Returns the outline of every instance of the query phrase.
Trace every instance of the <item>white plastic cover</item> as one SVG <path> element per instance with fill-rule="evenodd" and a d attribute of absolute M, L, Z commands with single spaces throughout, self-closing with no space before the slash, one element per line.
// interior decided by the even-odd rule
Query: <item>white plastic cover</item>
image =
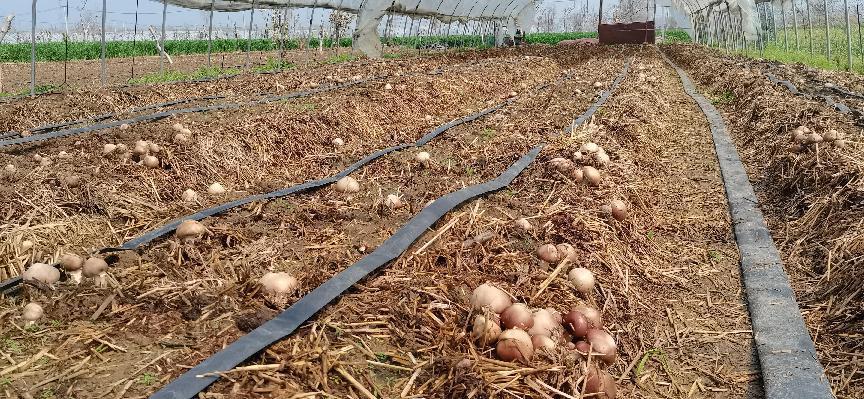
<path fill-rule="evenodd" d="M 282 9 L 288 7 L 309 7 L 348 11 L 357 14 L 357 23 L 354 35 L 354 48 L 373 57 L 381 56 L 381 46 L 378 36 L 378 25 L 382 17 L 389 12 L 413 16 L 434 18 L 446 23 L 458 21 L 479 20 L 497 20 L 505 26 L 516 26 L 527 31 L 533 25 L 535 17 L 534 0 L 491 0 L 483 1 L 461 0 L 165 0 L 170 4 L 186 8 L 222 11 L 240 11 L 252 9 L 253 5 L 257 9 Z"/>

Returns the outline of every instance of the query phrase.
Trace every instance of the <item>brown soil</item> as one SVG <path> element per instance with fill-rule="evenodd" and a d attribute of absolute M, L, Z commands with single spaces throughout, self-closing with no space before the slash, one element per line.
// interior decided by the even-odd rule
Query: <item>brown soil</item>
<path fill-rule="evenodd" d="M 489 280 L 531 306 L 565 310 L 582 302 L 599 308 L 619 347 L 619 357 L 608 369 L 619 381 L 620 397 L 760 397 L 759 380 L 737 266 L 738 259 L 707 122 L 653 48 L 539 48 L 491 53 L 473 60 L 446 57 L 405 61 L 417 70 L 443 64 L 443 74 L 390 80 L 395 90 L 385 91 L 381 82 L 279 104 L 178 118 L 115 131 L 58 140 L 0 155 L 0 164 L 16 163 L 20 174 L 3 183 L 8 223 L 0 253 L 17 268 L 36 261 L 51 261 L 64 251 L 83 252 L 127 238 L 187 211 L 226 201 L 202 194 L 207 183 L 219 180 L 238 196 L 328 175 L 377 148 L 414 139 L 440 123 L 477 110 L 515 90 L 521 98 L 495 114 L 449 131 L 422 148 L 433 156 L 429 169 L 417 166 L 413 149 L 391 154 L 354 173 L 362 189 L 351 197 L 326 189 L 239 208 L 204 221 L 211 233 L 198 241 L 182 243 L 172 236 L 112 259 L 110 288 L 60 283 L 54 292 L 26 285 L 20 296 L 0 301 L 2 352 L 10 380 L 0 388 L 7 396 L 145 397 L 378 246 L 430 200 L 495 176 L 535 144 L 551 140 L 538 161 L 505 190 L 471 202 L 449 214 L 393 264 L 363 281 L 305 326 L 248 363 L 264 365 L 261 370 L 230 373 L 205 394 L 235 397 L 285 397 L 315 391 L 338 397 L 359 397 L 347 376 L 380 397 L 414 396 L 439 397 L 555 396 L 553 389 L 580 396 L 584 362 L 561 353 L 537 357 L 529 366 L 506 363 L 468 339 L 468 297 L 475 286 Z M 592 295 L 579 296 L 562 273 L 540 294 L 536 290 L 556 266 L 537 261 L 534 249 L 543 243 L 572 243 L 578 253 L 576 264 L 594 271 L 600 286 Z M 550 169 L 547 161 L 556 156 L 570 157 L 588 139 L 602 145 L 612 160 L 599 187 L 588 187 Z M 131 144 L 140 137 L 163 144 L 165 168 L 152 170 L 101 156 L 101 146 L 108 141 Z M 635 55 L 634 70 L 590 125 L 550 139 L 595 100 L 594 81 L 607 87 L 630 55 Z M 263 295 L 254 281 L 268 270 L 292 272 L 302 288 L 288 299 Z M 18 314 L 26 301 L 40 301 L 47 315 L 37 328 L 23 329 Z M 630 216 L 621 223 L 605 217 L 598 208 L 615 197 L 630 204 Z M 179 120 L 195 132 L 191 145 L 173 145 L 169 125 Z M 62 149 L 75 155 L 46 169 L 30 159 L 34 153 L 55 154 Z M 85 184 L 76 190 L 57 185 L 59 176 L 86 174 Z M 201 204 L 182 205 L 177 196 L 190 186 L 202 193 Z M 382 204 L 387 193 L 399 194 L 408 206 L 393 211 Z M 511 222 L 526 216 L 536 228 L 532 234 L 515 230 Z M 467 239 L 490 231 L 494 237 L 481 245 L 464 245 Z M 569 70 L 572 76 L 541 91 L 530 89 L 538 83 L 555 82 Z M 33 250 L 20 251 L 24 238 L 37 242 Z M 329 142 L 341 136 L 347 145 L 334 150 Z M 470 368 L 455 367 L 461 359 L 470 359 Z"/>
<path fill-rule="evenodd" d="M 836 396 L 840 398 L 864 398 L 860 339 L 864 334 L 860 269 L 862 228 L 862 202 L 864 162 L 859 155 L 863 141 L 860 130 L 851 119 L 815 101 L 810 101 L 791 95 L 785 88 L 774 86 L 761 74 L 765 64 L 738 58 L 733 59 L 700 47 L 675 46 L 669 48 L 670 54 L 703 86 L 702 91 L 717 99 L 716 104 L 723 113 L 750 176 L 790 277 L 804 317 Z M 845 135 L 846 149 L 829 143 L 809 146 L 799 153 L 790 152 L 791 131 L 802 124 L 819 134 L 833 128 Z M 796 74 L 794 68 L 782 68 L 786 78 L 794 82 L 809 76 Z M 835 74 L 833 82 L 837 83 L 844 74 Z"/>

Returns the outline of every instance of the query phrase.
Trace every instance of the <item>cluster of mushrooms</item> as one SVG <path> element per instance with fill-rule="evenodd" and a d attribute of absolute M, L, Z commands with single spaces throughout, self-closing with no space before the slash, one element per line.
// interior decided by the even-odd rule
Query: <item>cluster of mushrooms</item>
<path fill-rule="evenodd" d="M 333 186 L 334 190 L 340 193 L 353 194 L 360 192 L 360 184 L 356 179 L 350 176 L 345 176 L 336 181 L 336 182 Z M 388 194 L 383 201 L 384 206 L 392 210 L 393 210 L 403 207 L 405 204 L 401 196 L 394 194 Z M 428 168 L 431 164 L 431 155 L 425 151 L 416 153 L 414 159 L 421 168 Z M 339 140 L 341 146 L 344 143 L 338 138 L 334 140 L 334 145 L 336 145 L 336 140 Z"/>
<path fill-rule="evenodd" d="M 608 166 L 611 162 L 610 157 L 602 147 L 592 142 L 586 142 L 581 145 L 579 150 L 573 153 L 572 159 L 561 157 L 552 158 L 548 163 L 553 171 L 572 178 L 577 183 L 585 183 L 593 187 L 599 186 L 602 180 L 599 170 Z M 616 199 L 607 204 L 600 207 L 601 213 L 620 221 L 626 220 L 628 213 L 628 206 L 624 201 Z M 588 126 L 589 131 L 599 131 L 599 126 L 592 124 Z"/>
<path fill-rule="evenodd" d="M 846 148 L 846 143 L 843 134 L 834 129 L 830 129 L 820 134 L 813 131 L 806 126 L 802 125 L 793 130 L 791 134 L 791 143 L 789 147 L 789 152 L 794 153 L 798 153 L 802 152 L 809 146 L 821 143 L 830 143 L 837 148 Z"/>
<path fill-rule="evenodd" d="M 549 162 L 550 167 L 555 171 L 570 177 L 578 183 L 585 183 L 591 186 L 595 187 L 599 186 L 602 180 L 599 170 L 608 166 L 611 161 L 609 156 L 602 147 L 592 142 L 587 142 L 582 145 L 578 151 L 574 152 L 571 159 L 560 157 L 553 158 Z"/>
<path fill-rule="evenodd" d="M 84 278 L 92 279 L 95 286 L 103 288 L 107 285 L 107 271 L 109 266 L 105 260 L 99 257 L 90 257 L 85 260 L 80 256 L 72 253 L 66 253 L 60 260 L 59 265 L 74 284 L 81 284 Z M 23 281 L 53 289 L 61 278 L 61 272 L 57 267 L 43 263 L 34 263 L 20 275 Z M 24 307 L 22 317 L 25 321 L 25 326 L 33 326 L 43 315 L 43 308 L 39 303 L 31 302 Z"/>
<path fill-rule="evenodd" d="M 471 339 L 482 347 L 494 346 L 497 357 L 504 361 L 528 363 L 535 357 L 544 356 L 553 361 L 568 356 L 585 361 L 586 368 L 584 393 L 600 398 L 613 399 L 617 393 L 614 378 L 603 369 L 614 362 L 617 356 L 617 346 L 613 337 L 604 330 L 600 312 L 593 307 L 584 304 L 574 307 L 564 314 L 551 307 L 531 309 L 526 303 L 513 303 L 511 296 L 496 286 L 486 283 L 477 287 L 473 292 L 470 300 L 473 319 L 471 325 Z M 537 256 L 544 262 L 552 263 L 566 260 L 573 261 L 577 255 L 570 244 L 543 244 L 537 251 Z M 574 267 L 568 274 L 568 279 L 579 294 L 587 297 L 594 291 L 595 275 L 584 267 Z"/>

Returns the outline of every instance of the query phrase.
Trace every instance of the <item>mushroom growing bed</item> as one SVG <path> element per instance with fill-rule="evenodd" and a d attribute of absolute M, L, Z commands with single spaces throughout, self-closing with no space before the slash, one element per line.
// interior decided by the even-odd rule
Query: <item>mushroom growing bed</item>
<path fill-rule="evenodd" d="M 0 231 L 6 276 L 17 275 L 34 263 L 58 263 L 68 253 L 107 260 L 104 287 L 86 273 L 80 285 L 66 277 L 51 285 L 29 282 L 0 302 L 0 364 L 1 392 L 9 396 L 146 397 L 292 305 L 315 288 L 375 250 L 438 197 L 493 179 L 539 144 L 545 144 L 535 161 L 504 189 L 466 202 L 440 219 L 395 261 L 367 276 L 291 334 L 231 370 L 222 370 L 202 397 L 569 397 L 730 398 L 761 395 L 760 374 L 738 266 L 739 257 L 707 120 L 684 91 L 676 74 L 652 47 L 543 46 L 352 65 L 351 74 L 374 75 L 395 65 L 417 74 L 389 78 L 302 98 L 231 110 L 188 115 L 2 150 L 0 164 L 15 164 L 16 173 L 3 175 L 4 213 L 9 221 Z M 441 124 L 503 102 L 501 109 L 447 130 L 424 145 L 392 152 L 350 173 L 350 180 L 289 196 L 246 204 L 194 223 L 131 251 L 97 253 L 186 214 L 251 194 L 262 193 L 332 175 L 375 150 L 414 141 Z M 525 327 L 526 312 L 562 314 L 549 328 L 576 335 L 518 347 L 528 333 L 515 329 L 496 338 L 478 339 L 478 315 Z M 143 156 L 102 155 L 105 143 L 134 145 L 138 139 L 158 144 L 158 168 L 135 164 Z M 509 311 L 472 304 L 472 292 L 485 283 L 505 292 Z M 630 70 L 601 107 L 580 125 L 571 123 L 611 87 L 627 64 Z M 577 333 L 575 307 L 583 317 L 600 316 L 591 333 Z M 21 315 L 28 303 L 39 303 L 43 314 L 32 322 Z M 192 131 L 189 143 L 175 143 L 175 122 Z M 51 166 L 39 166 L 33 155 L 52 156 Z M 218 93 L 222 89 L 194 87 L 195 95 Z M 227 190 L 221 195 L 207 188 L 217 181 Z M 235 81 L 257 86 L 257 78 L 238 77 Z M 81 184 L 71 187 L 67 176 L 82 176 Z M 57 159 L 61 150 L 73 157 Z"/>

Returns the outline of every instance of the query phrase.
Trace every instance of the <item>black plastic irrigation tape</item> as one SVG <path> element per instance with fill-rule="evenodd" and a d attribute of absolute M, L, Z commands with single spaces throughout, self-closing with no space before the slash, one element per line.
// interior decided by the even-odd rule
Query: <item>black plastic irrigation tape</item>
<path fill-rule="evenodd" d="M 377 151 L 356 162 L 340 172 L 332 176 L 318 180 L 314 180 L 273 192 L 249 196 L 233 201 L 202 210 L 193 214 L 180 217 L 144 234 L 124 243 L 117 247 L 110 247 L 102 249 L 98 253 L 104 253 L 135 249 L 175 230 L 185 220 L 200 220 L 252 202 L 282 197 L 322 187 L 333 183 L 355 171 L 367 164 L 387 154 L 407 148 L 423 146 L 445 131 L 465 123 L 470 122 L 496 111 L 516 100 L 519 97 L 513 97 L 499 104 L 449 122 L 437 127 L 412 144 L 401 144 Z M 20 275 L 0 282 L 0 293 L 7 294 L 11 293 L 22 281 Z M 537 85 L 536 90 L 546 89 L 551 83 Z M 570 77 L 566 75 L 558 79 L 556 84 Z"/>
<path fill-rule="evenodd" d="M 722 175 L 740 255 L 742 277 L 746 292 L 754 339 L 756 344 L 761 367 L 763 387 L 767 399 L 805 398 L 812 399 L 829 399 L 833 397 L 822 366 L 817 359 L 815 348 L 801 315 L 778 251 L 758 206 L 758 201 L 736 149 L 729 135 L 722 117 L 711 103 L 697 91 L 687 74 L 661 52 L 664 59 L 676 70 L 686 91 L 700 107 L 708 120 Z"/>
<path fill-rule="evenodd" d="M 383 149 L 370 154 L 336 174 L 322 179 L 309 181 L 287 188 L 269 193 L 253 195 L 206 209 L 193 214 L 177 218 L 159 227 L 133 239 L 115 248 L 102 249 L 101 253 L 135 249 L 157 238 L 165 235 L 176 229 L 185 220 L 200 220 L 252 202 L 282 197 L 317 188 L 331 184 L 348 175 L 375 160 L 390 153 L 412 147 L 421 147 L 442 133 L 454 127 L 477 119 L 501 108 L 512 100 L 508 100 L 507 102 L 488 108 L 467 116 L 447 123 L 436 128 L 425 135 L 419 140 L 412 144 L 402 144 Z"/>
<path fill-rule="evenodd" d="M 194 367 L 151 396 L 151 399 L 173 399 L 192 398 L 218 379 L 218 373 L 232 368 L 279 340 L 288 336 L 317 312 L 370 273 L 387 264 L 402 254 L 425 232 L 448 212 L 471 199 L 506 187 L 534 161 L 545 144 L 538 144 L 495 179 L 467 187 L 439 198 L 410 220 L 374 251 L 327 281 L 300 299 L 283 312 Z M 574 123 L 564 130 L 565 134 L 571 132 L 573 127 L 589 118 L 604 104 L 626 76 L 632 62 L 631 58 L 625 65 L 610 87 L 604 91 L 595 103 L 575 119 Z M 429 142 L 431 133 L 418 142 Z"/>
<path fill-rule="evenodd" d="M 513 164 L 503 173 L 491 181 L 467 187 L 439 198 L 425 208 L 371 253 L 324 283 L 300 299 L 279 315 L 247 334 L 185 373 L 153 395 L 150 399 L 163 399 L 192 398 L 218 379 L 212 374 L 221 370 L 229 370 L 261 350 L 292 333 L 303 323 L 367 275 L 398 257 L 445 214 L 468 200 L 506 187 L 526 168 L 534 161 L 543 146 L 539 145 L 530 151 Z"/>
<path fill-rule="evenodd" d="M 771 73 L 766 71 L 764 74 L 771 83 L 784 86 L 791 94 L 808 98 L 817 98 L 822 100 L 829 107 L 842 114 L 852 114 L 857 118 L 864 116 L 861 111 L 852 109 L 843 103 L 838 102 L 827 96 L 816 94 L 808 94 L 801 91 L 790 81 L 780 79 Z"/>
<path fill-rule="evenodd" d="M 40 126 L 29 130 L 32 134 L 42 134 L 70 126 L 88 123 L 97 123 L 114 117 L 121 114 L 127 113 L 131 114 L 158 108 L 163 108 L 196 101 L 203 101 L 220 99 L 224 99 L 224 96 L 207 96 L 200 97 L 181 99 L 134 108 L 124 111 L 107 113 L 91 117 L 83 118 L 71 121 L 63 122 Z M 0 138 L 4 138 L 20 136 L 20 132 L 12 131 L 0 134 Z"/>
<path fill-rule="evenodd" d="M 379 76 L 365 79 L 300 91 L 282 95 L 265 96 L 264 98 L 243 103 L 229 103 L 178 109 L 171 110 L 144 115 L 88 126 L 57 131 L 25 137 L 4 140 L 0 140 L 0 148 L 11 146 L 44 141 L 56 138 L 82 134 L 104 129 L 118 127 L 123 124 L 129 125 L 157 120 L 181 114 L 241 108 L 242 106 L 260 104 L 310 96 L 316 94 L 344 88 L 379 79 Z"/>

